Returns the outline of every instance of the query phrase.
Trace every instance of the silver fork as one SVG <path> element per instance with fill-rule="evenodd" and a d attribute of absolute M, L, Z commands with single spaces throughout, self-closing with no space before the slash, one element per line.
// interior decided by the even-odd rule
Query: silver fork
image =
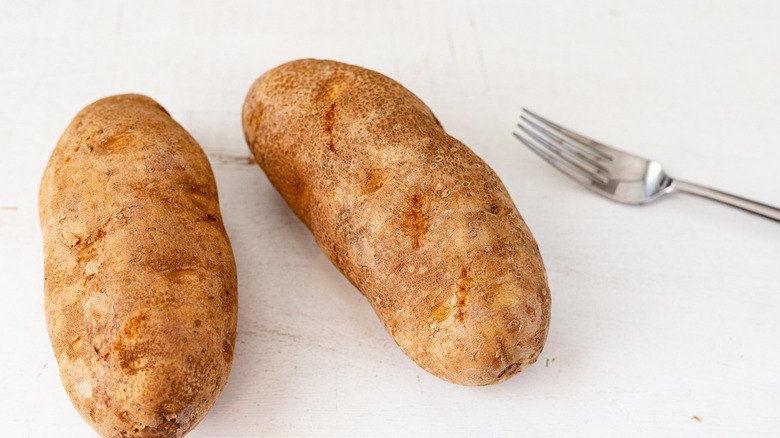
<path fill-rule="evenodd" d="M 723 203 L 780 222 L 780 209 L 696 184 L 671 178 L 664 171 L 660 163 L 612 148 L 576 133 L 546 119 L 524 108 L 520 123 L 517 124 L 523 134 L 515 132 L 514 136 L 555 168 L 591 190 L 610 199 L 627 204 L 642 205 L 653 201 L 664 195 L 677 192 L 688 193 Z"/>

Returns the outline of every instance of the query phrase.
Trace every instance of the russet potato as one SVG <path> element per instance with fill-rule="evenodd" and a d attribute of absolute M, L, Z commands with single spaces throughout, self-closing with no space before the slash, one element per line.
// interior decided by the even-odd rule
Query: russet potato
<path fill-rule="evenodd" d="M 307 59 L 290 62 L 266 72 L 252 84 L 243 107 L 243 126 L 247 143 L 266 175 L 296 215 L 304 222 L 327 257 L 368 299 L 388 333 L 411 359 L 434 375 L 451 382 L 466 385 L 486 385 L 500 382 L 529 367 L 538 357 L 546 340 L 550 318 L 550 296 L 544 267 L 536 242 L 499 178 L 489 166 L 462 143 L 447 134 L 429 108 L 421 100 L 398 83 L 374 71 L 338 62 Z"/>
<path fill-rule="evenodd" d="M 236 333 L 237 303 L 236 269 L 230 243 L 222 222 L 215 181 L 207 158 L 195 140 L 152 98 L 130 94 L 104 98 L 84 108 L 68 127 L 55 148 L 40 184 L 39 205 L 45 257 L 45 310 L 48 330 L 66 392 L 83 418 L 103 437 L 182 437 L 208 413 L 226 383 L 231 366 Z"/>

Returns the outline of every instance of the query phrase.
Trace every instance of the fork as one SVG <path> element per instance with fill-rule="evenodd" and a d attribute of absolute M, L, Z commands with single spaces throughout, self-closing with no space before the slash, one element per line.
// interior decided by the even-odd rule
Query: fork
<path fill-rule="evenodd" d="M 696 184 L 672 178 L 665 173 L 660 163 L 612 148 L 576 133 L 523 108 L 520 123 L 516 124 L 523 133 L 513 132 L 514 136 L 555 168 L 594 192 L 613 200 L 628 204 L 643 205 L 671 193 L 688 193 L 716 201 L 780 222 L 780 209 Z"/>

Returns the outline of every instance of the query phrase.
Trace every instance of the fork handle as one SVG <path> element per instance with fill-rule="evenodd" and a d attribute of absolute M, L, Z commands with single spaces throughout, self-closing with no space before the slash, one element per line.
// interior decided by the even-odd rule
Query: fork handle
<path fill-rule="evenodd" d="M 753 201 L 696 184 L 679 180 L 675 180 L 671 191 L 687 193 L 706 198 L 728 205 L 741 209 L 748 212 L 757 214 L 769 219 L 780 222 L 780 209 L 764 204 Z"/>

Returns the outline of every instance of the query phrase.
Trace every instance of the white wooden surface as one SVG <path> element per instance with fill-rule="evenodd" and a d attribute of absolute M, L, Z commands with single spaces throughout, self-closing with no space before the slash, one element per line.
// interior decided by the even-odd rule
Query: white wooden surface
<path fill-rule="evenodd" d="M 599 198 L 575 185 L 516 143 L 510 134 L 523 105 L 603 141 L 662 161 L 672 174 L 780 206 L 780 3 L 771 1 L 573 1 L 450 2 L 333 0 L 326 2 L 175 1 L 71 2 L 0 2 L 0 306 L 0 420 L 5 437 L 95 437 L 70 404 L 61 384 L 45 328 L 42 285 L 42 248 L 37 213 L 38 179 L 58 138 L 78 109 L 103 96 L 126 92 L 146 93 L 161 102 L 207 151 L 217 176 L 222 208 L 238 263 L 240 298 L 238 341 L 231 379 L 216 406 L 190 437 L 325 436 L 780 436 L 780 224 L 682 194 L 645 208 L 627 207 Z M 399 80 L 428 103 L 451 134 L 468 144 L 499 173 L 536 236 L 547 266 L 553 298 L 553 315 L 548 342 L 538 364 L 504 384 L 482 388 L 456 387 L 425 373 L 404 356 L 381 327 L 366 301 L 329 263 L 256 165 L 249 165 L 240 122 L 240 106 L 250 82 L 267 69 L 299 57 L 331 58 L 372 68 Z"/>

